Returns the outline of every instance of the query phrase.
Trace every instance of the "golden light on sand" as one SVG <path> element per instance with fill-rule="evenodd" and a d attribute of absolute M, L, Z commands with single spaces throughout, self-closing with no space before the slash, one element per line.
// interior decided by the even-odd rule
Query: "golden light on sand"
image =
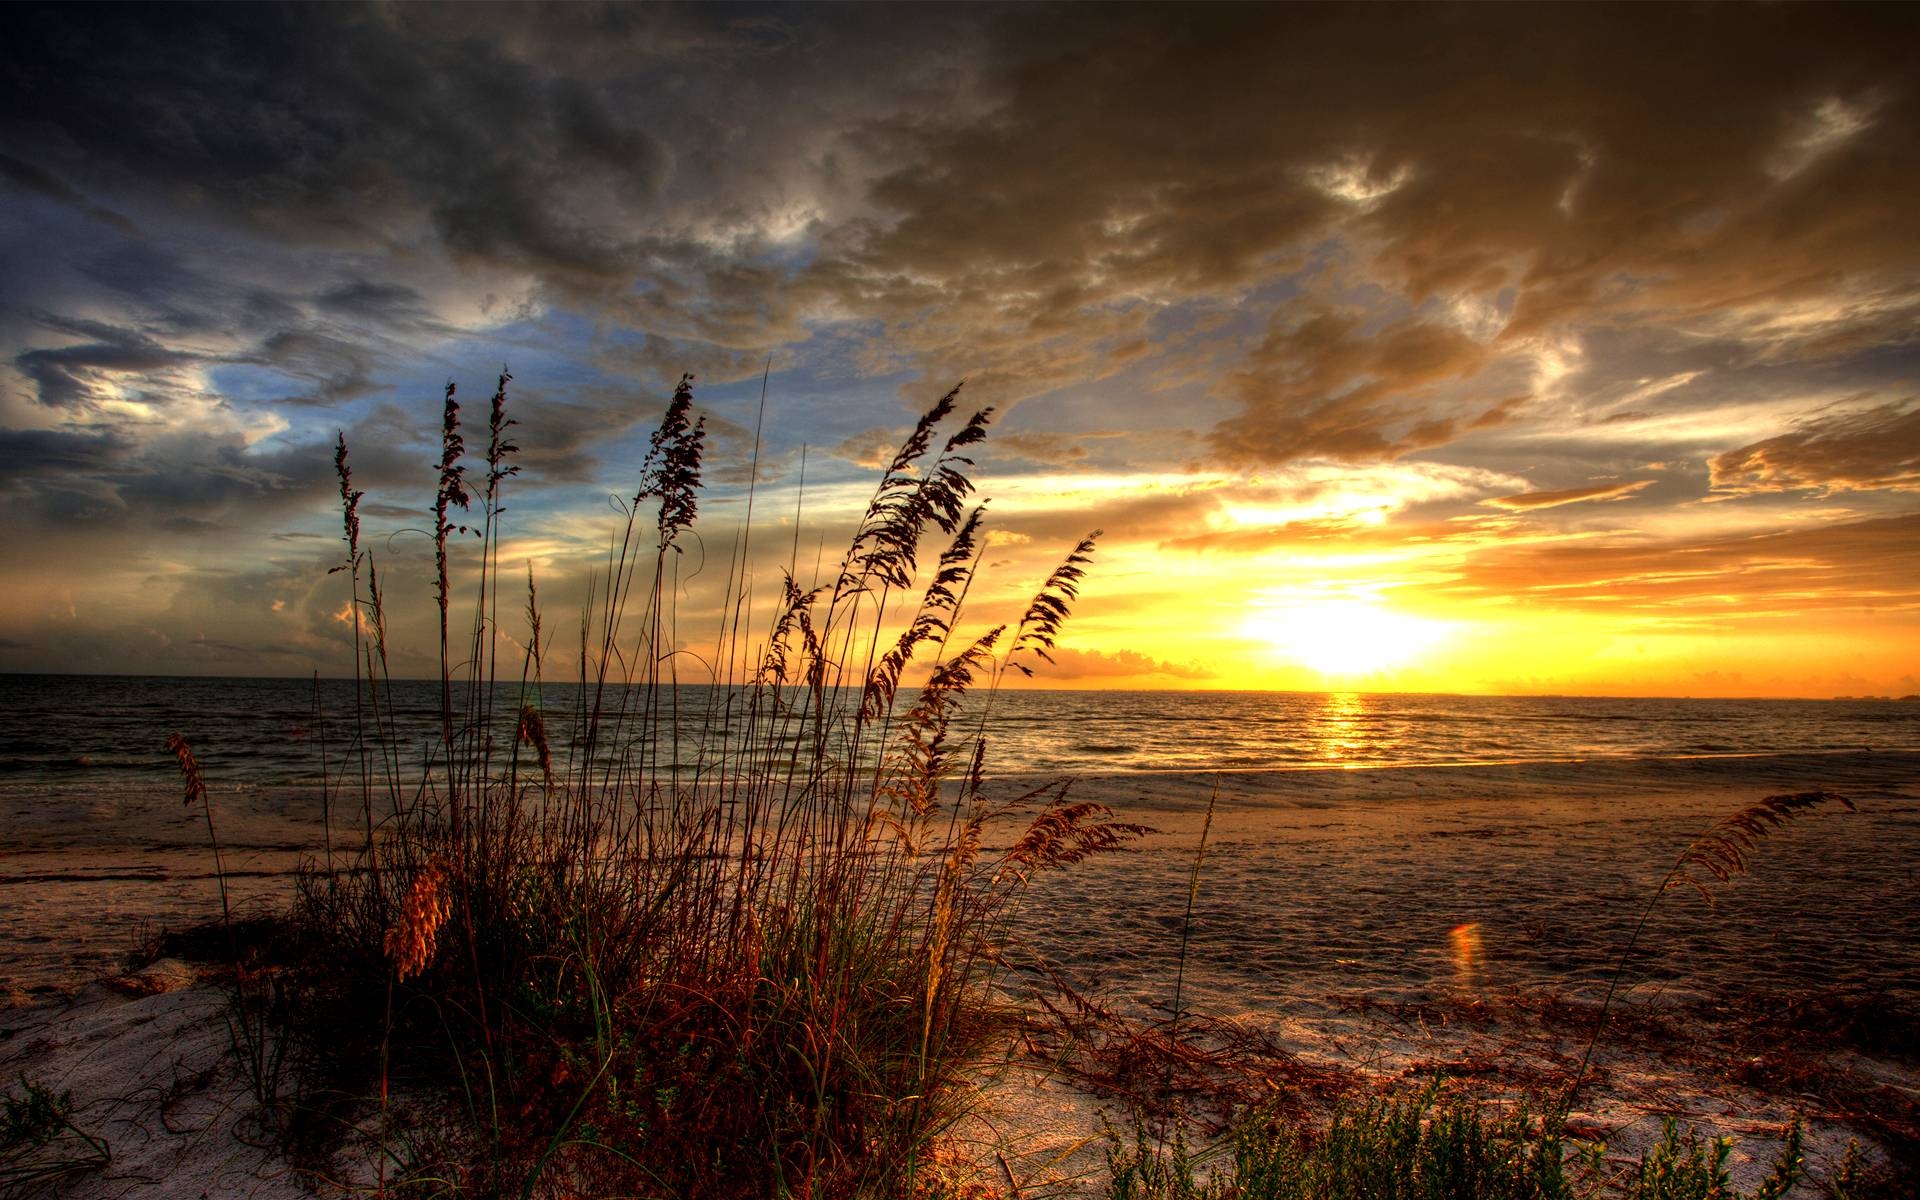
<path fill-rule="evenodd" d="M 1477 983 L 1484 955 L 1479 922 L 1469 922 L 1457 925 L 1449 931 L 1450 953 L 1457 981 L 1462 987 L 1472 987 Z"/>
<path fill-rule="evenodd" d="M 1246 634 L 1270 644 L 1279 658 L 1291 663 L 1305 666 L 1325 676 L 1341 678 L 1363 676 L 1406 664 L 1445 641 L 1448 627 L 1444 623 L 1397 612 L 1369 599 L 1343 599 L 1314 602 L 1261 612 L 1246 622 Z"/>

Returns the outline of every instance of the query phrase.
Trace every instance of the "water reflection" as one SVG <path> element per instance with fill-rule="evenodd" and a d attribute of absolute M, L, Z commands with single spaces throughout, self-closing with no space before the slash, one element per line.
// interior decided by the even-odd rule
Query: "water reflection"
<path fill-rule="evenodd" d="M 1920 704 L 1813 701 L 1698 701 L 1598 698 L 1198 692 L 1084 692 L 1004 691 L 962 720 L 971 730 L 985 714 L 990 771 L 1055 774 L 1123 770 L 1275 769 L 1664 756 L 1920 749 Z M 174 787 L 175 766 L 162 749 L 168 732 L 187 731 L 211 780 L 264 783 L 317 783 L 327 749 L 336 778 L 354 734 L 355 688 L 351 680 L 153 679 L 0 675 L 0 785 L 48 782 Z M 398 679 L 383 692 L 382 715 L 413 773 L 440 732 L 438 684 Z M 555 750 L 568 744 L 587 701 L 577 684 L 546 684 L 529 696 L 516 683 L 499 685 L 492 698 L 500 747 L 509 747 L 523 699 L 538 703 Z M 713 761 L 711 729 L 743 719 L 740 698 L 691 684 L 672 693 L 680 721 L 681 769 Z M 805 749 L 796 724 L 773 721 L 781 755 Z M 644 697 L 616 687 L 607 707 L 634 709 Z M 611 758 L 639 748 L 603 740 L 598 752 Z M 670 754 L 673 740 L 663 728 L 659 751 Z"/>
<path fill-rule="evenodd" d="M 1355 760 L 1365 760 L 1371 757 L 1365 728 L 1370 711 L 1369 698 L 1359 692 L 1326 693 L 1321 709 L 1310 718 L 1310 731 L 1315 744 L 1315 757 L 1322 761 L 1347 766 L 1357 765 Z"/>

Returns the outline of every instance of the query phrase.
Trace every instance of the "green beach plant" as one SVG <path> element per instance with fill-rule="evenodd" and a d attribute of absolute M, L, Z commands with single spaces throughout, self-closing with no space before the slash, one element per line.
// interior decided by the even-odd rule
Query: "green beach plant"
<path fill-rule="evenodd" d="M 1442 1099 L 1438 1080 L 1418 1092 L 1396 1098 L 1368 1099 L 1338 1107 L 1326 1127 L 1315 1130 L 1256 1111 L 1244 1116 L 1225 1139 L 1194 1152 L 1178 1124 L 1156 1137 L 1138 1122 L 1131 1147 L 1109 1126 L 1109 1200 L 1554 1200 L 1572 1200 L 1579 1195 L 1566 1169 L 1571 1150 L 1576 1162 L 1591 1162 L 1591 1153 L 1567 1146 L 1557 1132 L 1522 1108 L 1498 1114 L 1463 1098 Z"/>
<path fill-rule="evenodd" d="M 71 1091 L 56 1090 L 21 1073 L 0 1097 L 0 1200 L 11 1200 L 47 1191 L 72 1177 L 104 1168 L 112 1161 L 111 1148 L 103 1138 L 80 1127 L 73 1118 L 74 1103 Z"/>
<path fill-rule="evenodd" d="M 1343 1104 L 1322 1129 L 1310 1129 L 1257 1112 L 1245 1116 L 1224 1140 L 1193 1150 L 1178 1122 L 1159 1130 L 1136 1118 L 1131 1143 L 1108 1124 L 1108 1200 L 1780 1200 L 1806 1180 L 1800 1124 L 1790 1124 L 1768 1175 L 1749 1193 L 1734 1186 L 1728 1164 L 1734 1143 L 1727 1138 L 1703 1138 L 1666 1117 L 1660 1137 L 1625 1172 L 1614 1172 L 1604 1161 L 1605 1146 L 1568 1140 L 1551 1114 L 1541 1119 L 1522 1106 L 1500 1112 L 1462 1097 L 1444 1098 L 1438 1080 L 1415 1093 Z M 1838 1180 L 1852 1179 L 1844 1166 Z"/>
<path fill-rule="evenodd" d="M 376 554 L 365 542 L 345 437 L 335 445 L 356 677 L 352 737 L 325 804 L 359 795 L 360 846 L 334 842 L 302 875 L 281 1013 L 303 1083 L 285 1134 L 318 1173 L 347 1138 L 369 1138 L 381 1194 L 896 1197 L 937 1193 L 937 1142 L 968 1103 L 970 1070 L 1008 1028 L 994 991 L 1011 914 L 1032 874 L 1116 848 L 1143 831 L 1055 783 L 1007 796 L 989 785 L 987 735 L 970 717 L 1005 672 L 1047 658 L 1094 546 L 1087 538 L 1043 584 L 1014 630 L 961 626 L 985 539 L 969 473 L 992 412 L 980 410 L 940 437 L 958 407 L 957 386 L 922 416 L 885 470 L 842 561 L 826 582 L 804 585 L 787 568 L 771 615 L 753 610 L 749 523 L 737 534 L 715 642 L 699 656 L 709 688 L 679 686 L 693 660 L 677 610 L 683 549 L 697 521 L 706 431 L 685 376 L 668 402 L 581 623 L 579 671 L 566 706 L 548 706 L 543 619 L 530 573 L 519 662 L 500 660 L 504 489 L 515 472 L 503 370 L 491 404 L 484 474 L 468 474 L 455 387 L 445 389 L 431 533 L 439 626 L 438 735 L 417 767 L 404 745 Z M 473 587 L 472 640 L 455 647 L 454 597 Z M 949 538 L 923 582 L 924 542 Z"/>

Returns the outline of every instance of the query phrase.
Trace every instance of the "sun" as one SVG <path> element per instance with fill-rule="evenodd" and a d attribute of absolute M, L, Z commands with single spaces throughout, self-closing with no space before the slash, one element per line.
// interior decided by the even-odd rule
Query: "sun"
<path fill-rule="evenodd" d="M 1269 609 L 1246 621 L 1245 633 L 1271 645 L 1279 657 L 1330 677 L 1364 676 L 1408 663 L 1444 640 L 1449 629 L 1444 623 L 1393 611 L 1377 603 L 1358 600 L 1334 600 Z"/>

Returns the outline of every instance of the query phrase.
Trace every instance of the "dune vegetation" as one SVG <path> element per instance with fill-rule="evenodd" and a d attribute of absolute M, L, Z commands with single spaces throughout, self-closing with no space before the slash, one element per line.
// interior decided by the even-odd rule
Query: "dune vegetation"
<path fill-rule="evenodd" d="M 238 972 L 235 1040 L 257 1048 L 255 1078 L 281 1132 L 317 1173 L 370 1149 L 383 1192 L 693 1196 L 915 1194 L 936 1185 L 939 1137 L 966 1101 L 967 1072 L 1005 1022 L 993 996 L 1007 914 L 1029 876 L 1117 846 L 1141 831 L 1057 784 L 996 800 L 983 787 L 987 744 L 964 716 L 1004 674 L 1048 657 L 1094 543 L 1076 545 L 1015 622 L 962 636 L 958 628 L 983 543 L 983 508 L 969 508 L 971 449 L 985 437 L 990 409 L 955 422 L 958 386 L 927 411 L 891 460 L 833 577 L 808 586 L 784 576 L 771 625 L 752 631 L 745 567 L 730 565 L 725 621 L 701 657 L 721 682 L 704 711 L 684 711 L 674 580 L 682 544 L 697 519 L 705 431 L 683 378 L 656 432 L 580 633 L 579 711 L 554 715 L 539 705 L 549 624 L 527 577 L 518 660 L 501 660 L 503 497 L 516 471 L 504 373 L 489 405 L 484 459 L 469 466 L 454 387 L 447 388 L 433 523 L 440 636 L 440 737 L 416 775 L 393 736 L 381 567 L 363 537 L 347 443 L 336 450 L 358 682 L 353 741 L 329 793 L 330 819 L 359 831 L 310 867 L 268 966 Z M 191 802 L 206 802 L 189 745 L 178 742 Z M 523 697 L 513 712 L 496 711 L 503 680 Z M 470 617 L 458 614 L 463 583 L 476 598 Z"/>
<path fill-rule="evenodd" d="M 958 418 L 959 386 L 926 411 L 886 467 L 839 563 L 804 585 L 788 567 L 771 602 L 754 592 L 742 530 L 727 569 L 722 619 L 697 650 L 676 607 L 681 552 L 698 520 L 705 434 L 688 377 L 674 391 L 577 626 L 579 671 L 569 712 L 545 707 L 546 657 L 554 635 L 532 575 L 500 561 L 516 451 L 503 372 L 487 409 L 484 451 L 470 463 L 454 386 L 445 394 L 432 532 L 439 627 L 438 733 L 423 754 L 400 744 L 380 564 L 363 532 L 348 443 L 336 445 L 343 554 L 335 570 L 349 599 L 356 677 L 350 739 L 327 777 L 327 847 L 304 871 L 292 906 L 268 922 L 222 914 L 233 964 L 229 1024 L 265 1129 L 311 1178 L 386 1195 L 927 1197 L 1001 1195 L 948 1142 L 982 1066 L 1036 1021 L 1071 1024 L 1068 1001 L 1022 1011 L 1004 987 L 1011 919 L 1033 875 L 1119 848 L 1148 831 L 1057 782 L 1014 792 L 991 785 L 983 712 L 1006 673 L 1044 665 L 1074 601 L 1098 534 L 1079 542 L 1006 624 L 982 624 L 966 606 L 987 536 L 970 475 L 992 411 Z M 1587 1070 L 1584 1059 L 1559 1098 L 1537 1110 L 1490 1110 L 1438 1090 L 1338 1102 L 1329 1125 L 1269 1106 L 1243 1108 L 1225 1139 L 1191 1152 L 1180 1117 L 1139 1113 L 1126 1133 L 1110 1128 L 1104 1188 L 1114 1200 L 1295 1197 L 1729 1197 L 1725 1144 L 1669 1129 L 1630 1179 L 1601 1170 L 1599 1149 L 1567 1135 L 1564 1118 Z M 1685 851 L 1660 891 L 1727 880 L 1772 829 L 1838 796 L 1775 797 L 1723 823 Z M 1106 1039 L 1135 1065 L 1178 1058 L 1205 1027 L 1181 1028 L 1178 983 L 1170 1021 Z M 188 734 L 171 744 L 220 864 L 216 819 Z M 1756 1200 L 1783 1195 L 1804 1179 L 1797 1126 Z M 1860 1195 L 1857 1157 L 1827 1192 Z"/>

